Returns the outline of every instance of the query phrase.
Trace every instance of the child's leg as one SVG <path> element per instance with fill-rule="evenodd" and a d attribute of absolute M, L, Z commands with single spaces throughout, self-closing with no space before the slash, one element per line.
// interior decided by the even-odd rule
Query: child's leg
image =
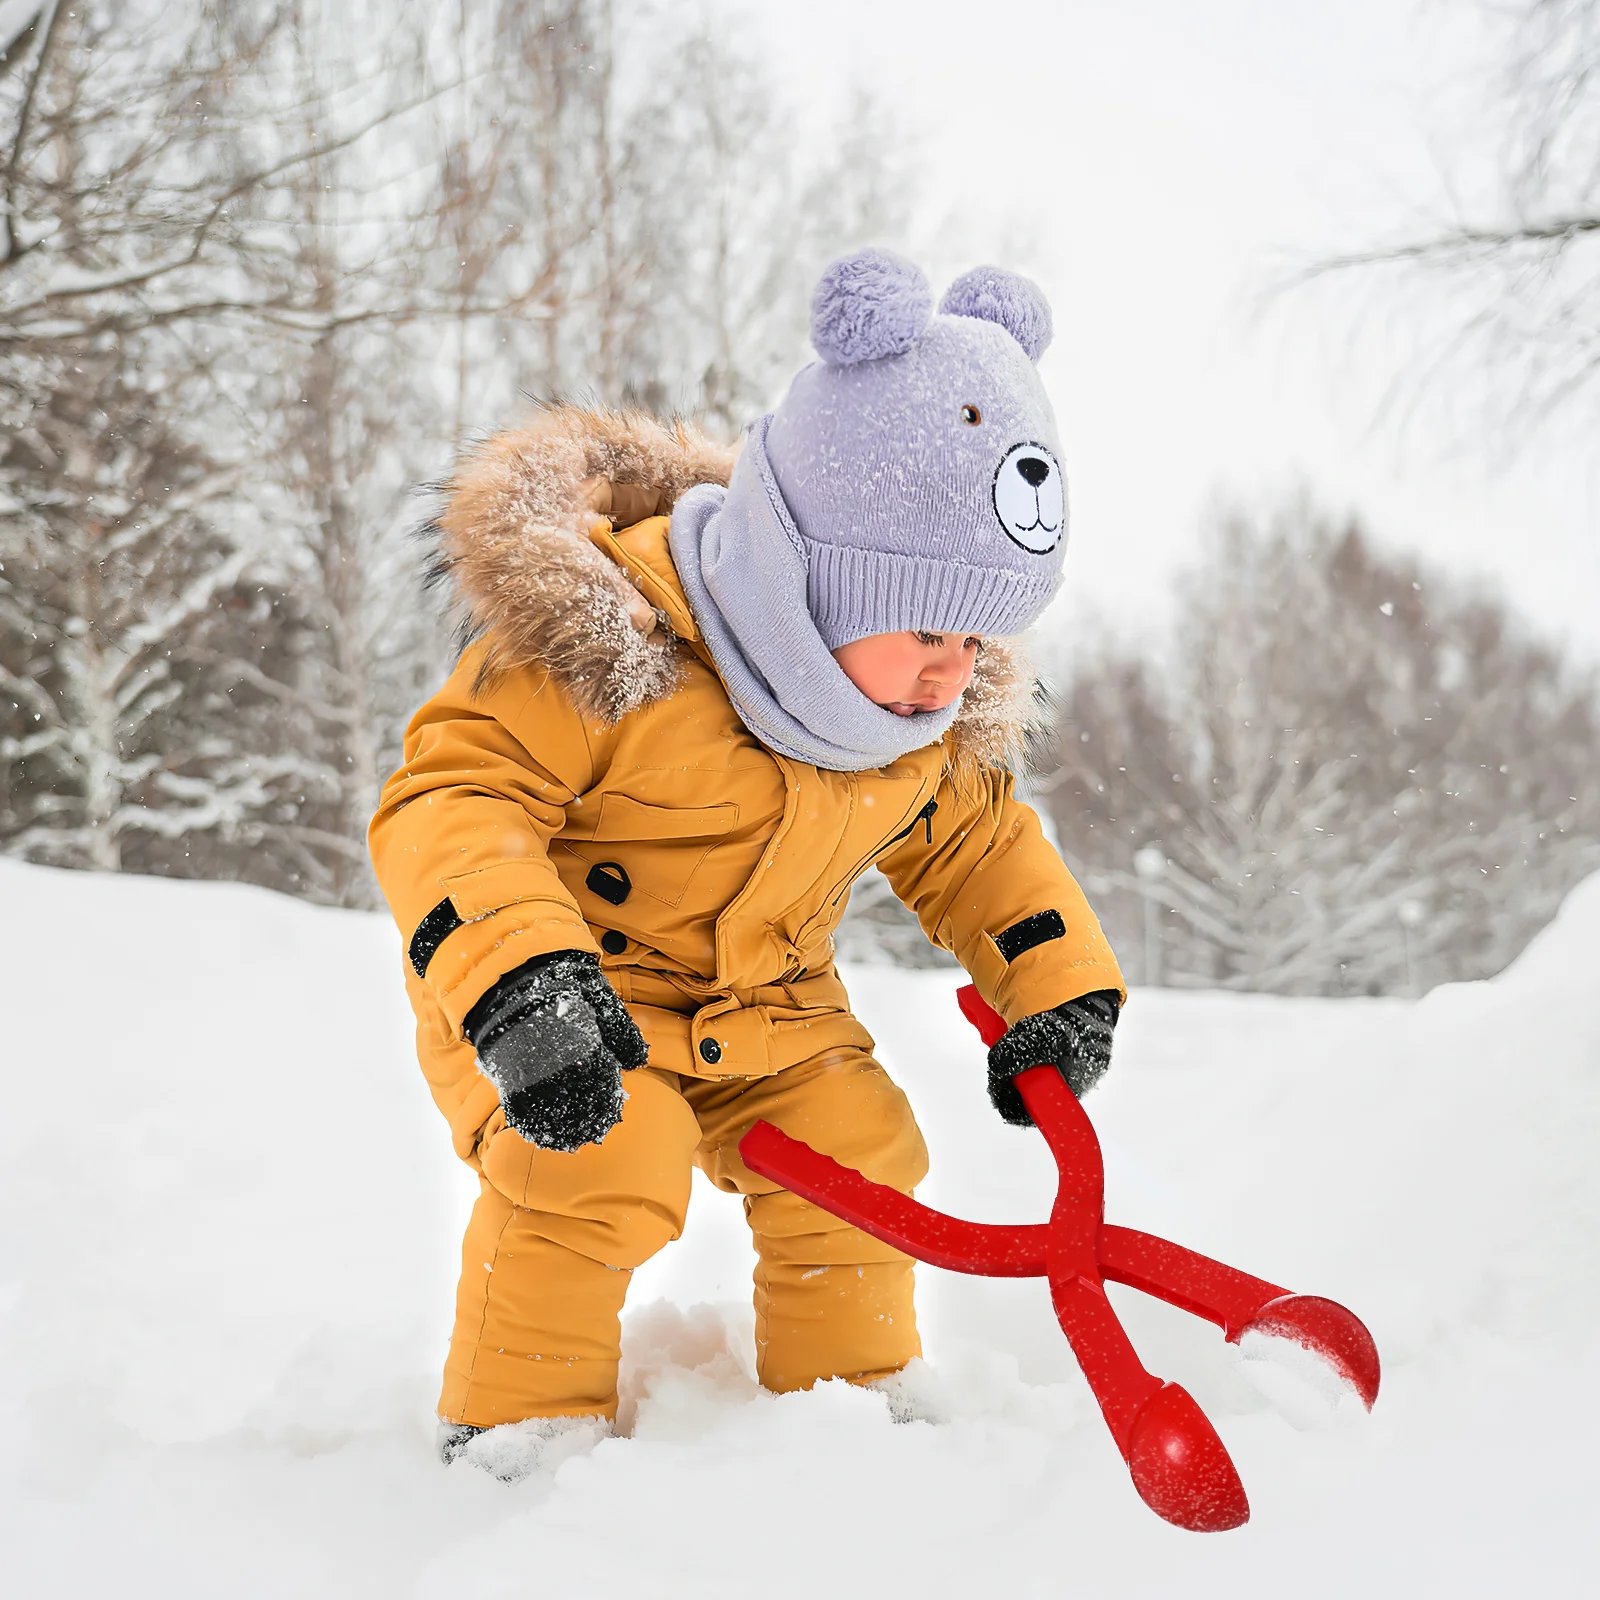
<path fill-rule="evenodd" d="M 465 1235 L 455 1325 L 439 1407 L 441 1418 L 485 1427 L 534 1417 L 615 1414 L 620 1312 L 632 1271 L 682 1231 L 699 1128 L 672 1075 L 645 1068 L 625 1074 L 626 1100 L 622 1122 L 601 1142 L 570 1154 L 537 1149 L 502 1127 L 483 1146 L 481 1191 Z"/>
<path fill-rule="evenodd" d="M 871 1056 L 856 1048 L 840 1048 L 769 1077 L 734 1082 L 682 1080 L 684 1093 L 700 1119 L 703 1138 L 698 1160 L 718 1187 L 742 1193 L 759 1260 L 755 1276 L 758 1375 L 766 1388 L 786 1392 L 832 1376 L 864 1381 L 899 1369 L 920 1353 L 912 1299 L 911 1259 L 751 1172 L 738 1157 L 737 1140 L 760 1117 L 873 1179 L 909 1193 L 927 1171 L 927 1152 L 905 1097 Z"/>

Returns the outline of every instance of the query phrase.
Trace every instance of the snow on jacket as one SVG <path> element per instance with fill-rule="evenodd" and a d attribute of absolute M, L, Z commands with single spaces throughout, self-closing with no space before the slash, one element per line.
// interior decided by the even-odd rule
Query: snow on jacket
<path fill-rule="evenodd" d="M 450 481 L 440 522 L 440 573 L 452 584 L 471 642 L 447 683 L 411 720 L 402 765 L 385 786 L 369 835 L 377 875 L 402 934 L 424 1070 L 465 1160 L 501 1125 L 497 1097 L 460 1034 L 464 1016 L 496 980 L 535 955 L 562 949 L 593 951 L 649 1040 L 651 1066 L 691 1076 L 761 1076 L 843 1043 L 872 1049 L 833 965 L 833 940 L 852 882 L 876 862 L 932 940 L 955 954 L 989 1002 L 1011 1021 L 1123 981 L 1093 913 L 1004 767 L 1020 740 L 1029 683 L 1008 643 L 986 642 L 958 718 L 943 741 L 876 771 L 841 774 L 780 757 L 739 722 L 695 627 L 667 549 L 668 510 L 694 482 L 726 482 L 733 455 L 695 431 L 644 417 L 561 406 L 481 447 Z"/>

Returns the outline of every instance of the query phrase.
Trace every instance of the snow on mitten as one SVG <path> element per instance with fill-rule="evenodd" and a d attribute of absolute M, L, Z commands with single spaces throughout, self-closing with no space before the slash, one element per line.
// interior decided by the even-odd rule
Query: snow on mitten
<path fill-rule="evenodd" d="M 479 1068 L 497 1087 L 508 1126 L 541 1148 L 570 1152 L 601 1139 L 620 1120 L 624 1098 L 621 1072 L 645 1064 L 647 1044 L 590 953 L 570 949 L 535 957 L 503 978 L 477 1002 L 465 1019 L 464 1034 L 477 1053 Z"/>
<path fill-rule="evenodd" d="M 989 1051 L 989 1096 L 1004 1121 L 1017 1127 L 1034 1125 L 1012 1080 L 1020 1073 L 1038 1065 L 1056 1065 L 1073 1094 L 1080 1098 L 1104 1075 L 1110 1064 L 1113 1034 L 1118 1014 L 1118 995 L 1112 991 L 1097 991 L 1045 1012 L 1026 1017 L 1013 1025 Z"/>

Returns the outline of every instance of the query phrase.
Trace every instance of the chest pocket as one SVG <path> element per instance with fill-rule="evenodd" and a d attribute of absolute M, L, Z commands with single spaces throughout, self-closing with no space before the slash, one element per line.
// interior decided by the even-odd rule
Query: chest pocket
<path fill-rule="evenodd" d="M 552 844 L 554 854 L 566 853 L 591 867 L 614 862 L 624 870 L 631 890 L 674 907 L 679 904 L 692 876 L 715 847 L 738 824 L 739 805 L 727 801 L 709 806 L 658 806 L 616 793 L 603 794 L 596 820 L 589 826 L 577 825 L 563 832 Z"/>
<path fill-rule="evenodd" d="M 836 854 L 819 884 L 821 895 L 813 904 L 793 941 L 805 949 L 825 930 L 832 933 L 843 913 L 843 904 L 852 886 L 879 858 L 916 832 L 919 836 L 926 830 L 931 843 L 932 819 L 939 803 L 930 797 L 913 811 L 923 791 L 920 782 L 914 790 L 909 783 L 895 786 L 908 792 L 899 800 L 889 798 L 895 792 L 880 782 L 863 797 Z"/>

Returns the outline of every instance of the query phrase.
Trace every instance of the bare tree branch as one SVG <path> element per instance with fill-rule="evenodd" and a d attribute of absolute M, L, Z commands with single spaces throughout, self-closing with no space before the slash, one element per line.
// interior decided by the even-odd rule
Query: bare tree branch
<path fill-rule="evenodd" d="M 38 12 L 18 40 L 7 46 L 7 58 L 14 45 L 37 31 L 41 17 L 44 22 L 43 34 L 17 115 L 14 131 L 0 171 L 0 272 L 17 257 L 19 247 L 15 213 L 15 190 L 18 165 L 31 130 L 32 113 L 38 84 L 47 66 L 60 17 L 60 7 L 56 0 L 48 0 L 48 14 Z"/>

